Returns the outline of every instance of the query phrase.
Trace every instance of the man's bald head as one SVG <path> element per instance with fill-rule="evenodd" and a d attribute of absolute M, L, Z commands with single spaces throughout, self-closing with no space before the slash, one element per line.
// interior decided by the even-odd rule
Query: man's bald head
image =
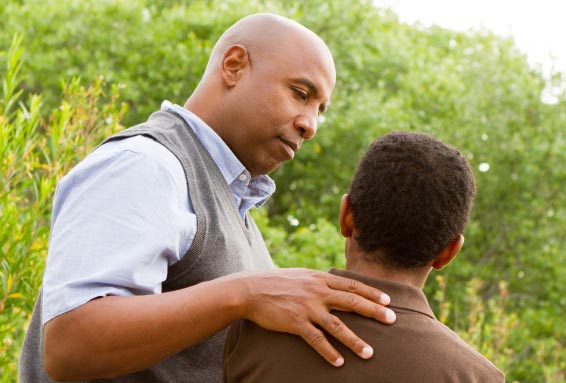
<path fill-rule="evenodd" d="M 251 56 L 249 61 L 253 61 L 254 57 L 265 55 L 271 56 L 275 53 L 279 53 L 285 47 L 292 48 L 289 43 L 295 41 L 310 45 L 310 49 L 316 50 L 333 64 L 332 56 L 329 49 L 321 38 L 309 29 L 293 20 L 275 14 L 265 13 L 257 13 L 242 18 L 226 30 L 221 36 L 215 45 L 210 56 L 206 69 L 205 74 L 207 74 L 219 65 L 226 50 L 235 45 L 240 45 L 246 48 Z"/>

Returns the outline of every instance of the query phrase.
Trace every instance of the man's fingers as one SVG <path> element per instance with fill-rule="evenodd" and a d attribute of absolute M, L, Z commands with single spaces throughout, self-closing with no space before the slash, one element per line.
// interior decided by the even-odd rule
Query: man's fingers
<path fill-rule="evenodd" d="M 322 331 L 311 324 L 310 326 L 306 327 L 303 332 L 299 334 L 312 348 L 324 358 L 327 362 L 336 367 L 341 367 L 344 363 L 344 359 L 328 341 Z"/>
<path fill-rule="evenodd" d="M 325 317 L 316 322 L 327 332 L 363 359 L 367 359 L 373 356 L 373 348 L 366 343 L 352 332 L 339 318 L 331 314 L 326 314 Z"/>
<path fill-rule="evenodd" d="M 381 305 L 388 305 L 390 302 L 390 297 L 381 291 L 356 280 L 328 274 L 326 279 L 327 285 L 331 288 L 337 290 L 354 293 Z"/>
<path fill-rule="evenodd" d="M 395 322 L 396 318 L 394 311 L 354 293 L 338 291 L 329 299 L 328 303 L 332 309 L 343 311 L 351 311 L 370 318 L 373 318 L 383 323 L 388 324 Z"/>
<path fill-rule="evenodd" d="M 383 306 L 390 304 L 390 297 L 381 291 L 356 280 L 332 275 L 328 275 L 326 280 L 328 287 L 338 291 L 333 295 L 329 303 L 332 309 L 343 311 L 351 311 L 367 317 L 373 318 L 383 323 L 390 324 L 396 320 L 396 314 L 391 310 Z"/>

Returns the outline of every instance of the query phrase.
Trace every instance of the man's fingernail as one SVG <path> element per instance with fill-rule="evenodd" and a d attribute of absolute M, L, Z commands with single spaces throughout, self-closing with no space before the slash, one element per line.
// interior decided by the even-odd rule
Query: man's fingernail
<path fill-rule="evenodd" d="M 389 304 L 391 300 L 389 296 L 386 294 L 382 293 L 380 299 L 380 303 L 384 305 L 388 305 Z"/>
<path fill-rule="evenodd" d="M 396 319 L 396 315 L 393 310 L 387 309 L 386 308 L 386 313 L 385 318 L 386 316 L 386 321 L 391 323 L 395 321 Z"/>
<path fill-rule="evenodd" d="M 340 357 L 338 358 L 337 358 L 334 364 L 337 367 L 339 367 L 343 365 L 344 363 L 344 358 Z"/>
<path fill-rule="evenodd" d="M 365 346 L 362 350 L 362 357 L 367 359 L 373 356 L 373 349 L 369 346 Z"/>

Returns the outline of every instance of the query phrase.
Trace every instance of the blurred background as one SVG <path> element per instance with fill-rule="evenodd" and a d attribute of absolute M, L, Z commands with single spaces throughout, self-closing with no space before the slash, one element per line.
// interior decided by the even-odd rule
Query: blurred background
<path fill-rule="evenodd" d="M 527 55 L 527 60 L 531 66 L 542 71 L 544 77 L 549 80 L 552 74 L 557 71 L 566 72 L 566 45 L 564 39 L 566 35 L 566 24 L 562 21 L 566 13 L 566 2 L 553 0 L 541 0 L 535 3 L 529 0 L 478 0 L 474 1 L 462 0 L 431 0 L 426 2 L 415 0 L 374 0 L 374 5 L 380 8 L 389 8 L 399 16 L 400 21 L 427 26 L 434 24 L 453 30 L 464 31 L 470 31 L 482 29 L 488 29 L 500 36 L 513 38 L 518 49 Z M 548 86 L 543 93 L 543 102 L 557 102 L 557 97 L 565 87 Z"/>
<path fill-rule="evenodd" d="M 321 1 L 267 1 L 111 0 L 89 1 L 57 0 L 5 0 L 0 3 L 0 183 L 0 382 L 16 382 L 17 358 L 35 298 L 39 290 L 47 248 L 52 197 L 57 181 L 106 136 L 146 119 L 166 99 L 182 105 L 198 83 L 213 44 L 225 28 L 244 15 L 260 11 L 275 12 L 301 22 L 324 38 L 335 56 L 338 77 L 337 86 L 316 138 L 306 143 L 295 159 L 273 173 L 278 190 L 266 207 L 253 212 L 278 266 L 324 269 L 343 266 L 343 240 L 337 227 L 338 207 L 359 159 L 373 139 L 396 129 L 427 132 L 460 149 L 473 166 L 479 191 L 462 253 L 447 269 L 431 275 L 425 291 L 438 317 L 505 372 L 508 382 L 566 382 L 566 73 L 564 47 L 563 1 L 542 0 L 534 4 L 521 1 Z"/>

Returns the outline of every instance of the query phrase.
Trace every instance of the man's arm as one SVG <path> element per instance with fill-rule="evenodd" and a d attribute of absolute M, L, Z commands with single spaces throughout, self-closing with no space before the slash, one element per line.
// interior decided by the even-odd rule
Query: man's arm
<path fill-rule="evenodd" d="M 328 342 L 321 329 L 335 337 L 363 358 L 371 357 L 372 349 L 354 334 L 337 318 L 328 312 L 332 309 L 352 311 L 388 324 L 394 321 L 394 313 L 381 305 L 389 302 L 386 295 L 359 282 L 315 271 L 300 269 L 282 269 L 264 273 L 238 273 L 176 291 L 154 295 L 123 297 L 107 297 L 93 300 L 46 323 L 44 335 L 45 370 L 56 380 L 64 381 L 114 377 L 144 369 L 212 335 L 238 319 L 249 319 L 268 329 L 299 335 L 330 363 L 337 366 L 343 363 L 342 357 Z"/>

